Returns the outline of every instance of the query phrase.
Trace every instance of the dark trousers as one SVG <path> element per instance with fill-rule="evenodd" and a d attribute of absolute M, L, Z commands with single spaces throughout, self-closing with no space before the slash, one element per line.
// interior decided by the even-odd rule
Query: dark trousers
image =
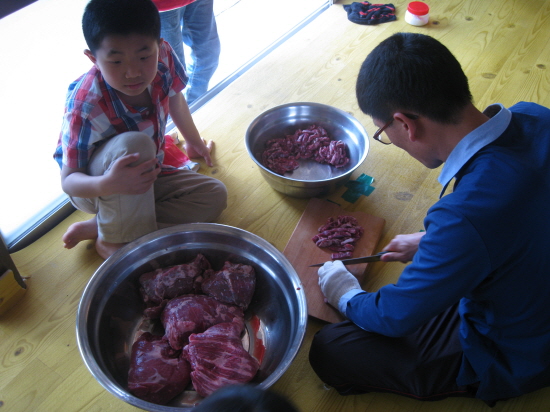
<path fill-rule="evenodd" d="M 327 325 L 320 330 L 314 337 L 309 355 L 310 364 L 322 381 L 336 389 L 341 395 L 347 395 L 371 392 L 390 392 L 422 400 L 436 400 L 451 396 L 468 397 L 475 397 L 476 388 L 456 385 L 456 380 L 461 364 L 463 353 L 459 340 L 459 332 L 460 319 L 455 305 L 433 319 L 414 333 L 405 337 L 389 337 L 363 330 L 350 321 Z"/>

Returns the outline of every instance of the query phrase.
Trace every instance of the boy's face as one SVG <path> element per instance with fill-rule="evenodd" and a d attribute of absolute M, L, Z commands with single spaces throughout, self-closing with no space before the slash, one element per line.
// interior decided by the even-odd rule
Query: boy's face
<path fill-rule="evenodd" d="M 105 37 L 100 46 L 96 51 L 95 56 L 88 50 L 84 52 L 101 72 L 106 82 L 119 92 L 132 97 L 141 95 L 153 81 L 157 73 L 159 45 L 157 40 L 148 36 L 136 34 L 128 35 L 110 35 Z"/>

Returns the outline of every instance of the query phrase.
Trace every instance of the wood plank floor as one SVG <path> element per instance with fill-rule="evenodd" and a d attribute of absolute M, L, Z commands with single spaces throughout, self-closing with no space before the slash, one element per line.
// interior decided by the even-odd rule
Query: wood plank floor
<path fill-rule="evenodd" d="M 363 123 L 371 136 L 375 129 L 371 120 L 358 110 L 354 90 L 357 71 L 366 54 L 382 40 L 397 31 L 422 32 L 440 39 L 457 56 L 469 78 L 476 105 L 481 108 L 495 101 L 508 105 L 527 99 L 550 107 L 550 0 L 442 0 L 430 2 L 431 23 L 417 29 L 402 21 L 407 1 L 394 1 L 397 8 L 398 21 L 377 26 L 361 26 L 349 22 L 340 2 L 333 6 L 195 113 L 194 118 L 204 138 L 216 140 L 213 169 L 202 166 L 201 171 L 225 182 L 229 191 L 229 206 L 217 222 L 238 227 L 257 234 L 283 250 L 307 203 L 305 199 L 288 198 L 272 190 L 261 177 L 256 166 L 249 158 L 243 143 L 246 128 L 259 113 L 274 106 L 294 101 L 311 101 L 328 104 L 350 112 Z M 120 401 L 101 387 L 83 365 L 75 340 L 75 316 L 82 290 L 102 261 L 96 253 L 92 242 L 83 242 L 72 250 L 62 249 L 61 236 L 71 223 L 89 218 L 84 213 L 76 212 L 34 244 L 15 254 L 14 259 L 23 275 L 28 277 L 29 290 L 17 307 L 0 318 L 0 411 L 129 411 L 137 409 Z M 492 409 L 474 399 L 450 399 L 427 403 L 388 394 L 372 394 L 344 397 L 325 387 L 312 371 L 307 358 L 312 336 L 324 323 L 310 318 L 302 347 L 295 360 L 273 388 L 291 399 L 302 412 L 489 412 L 541 412 L 550 410 L 550 387 L 499 404 Z M 428 170 L 397 148 L 371 144 L 367 159 L 352 178 L 364 173 L 374 177 L 375 192 L 352 204 L 341 199 L 342 189 L 327 197 L 351 211 L 360 210 L 387 219 L 379 249 L 397 234 L 418 231 L 427 208 L 437 199 L 440 189 L 437 180 L 438 170 Z M 364 288 L 374 290 L 397 279 L 404 266 L 400 263 L 368 265 Z"/>

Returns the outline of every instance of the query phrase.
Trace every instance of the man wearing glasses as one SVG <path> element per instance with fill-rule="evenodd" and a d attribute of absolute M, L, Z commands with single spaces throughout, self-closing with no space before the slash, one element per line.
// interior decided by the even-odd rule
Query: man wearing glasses
<path fill-rule="evenodd" d="M 397 236 L 384 249 L 383 261 L 413 261 L 403 271 L 398 281 L 371 293 L 362 290 L 358 282 L 339 261 L 325 263 L 319 270 L 319 284 L 329 303 L 339 309 L 350 321 L 325 326 L 315 335 L 310 352 L 310 363 L 320 378 L 344 395 L 371 392 L 391 392 L 427 401 L 452 396 L 478 397 L 493 406 L 496 401 L 517 396 L 550 385 L 550 219 L 547 211 L 550 200 L 550 110 L 533 103 L 519 103 L 508 109 L 499 104 L 490 105 L 483 113 L 473 106 L 467 79 L 456 59 L 446 47 L 430 36 L 398 32 L 378 45 L 362 64 L 357 83 L 357 97 L 362 111 L 371 116 L 379 129 L 373 137 L 377 141 L 399 147 L 430 169 L 443 165 L 438 179 L 443 188 L 440 200 L 429 209 L 424 222 L 425 232 Z M 443 196 L 451 179 L 455 179 L 452 193 Z"/>

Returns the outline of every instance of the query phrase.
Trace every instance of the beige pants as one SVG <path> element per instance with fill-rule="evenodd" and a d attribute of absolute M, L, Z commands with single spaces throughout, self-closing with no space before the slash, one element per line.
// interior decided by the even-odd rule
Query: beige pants
<path fill-rule="evenodd" d="M 112 243 L 127 243 L 158 229 L 183 223 L 208 222 L 215 220 L 227 206 L 227 189 L 223 183 L 213 178 L 188 170 L 179 170 L 171 174 L 159 176 L 149 191 L 140 195 L 116 195 L 94 198 L 84 198 L 70 197 L 73 205 L 84 212 L 97 215 L 99 235 L 104 241 Z M 154 142 L 146 134 L 138 132 L 126 132 L 112 138 L 93 153 L 88 168 L 88 174 L 92 176 L 103 175 L 119 157 L 134 153 L 140 153 L 140 158 L 134 165 L 155 158 L 156 150 Z"/>

